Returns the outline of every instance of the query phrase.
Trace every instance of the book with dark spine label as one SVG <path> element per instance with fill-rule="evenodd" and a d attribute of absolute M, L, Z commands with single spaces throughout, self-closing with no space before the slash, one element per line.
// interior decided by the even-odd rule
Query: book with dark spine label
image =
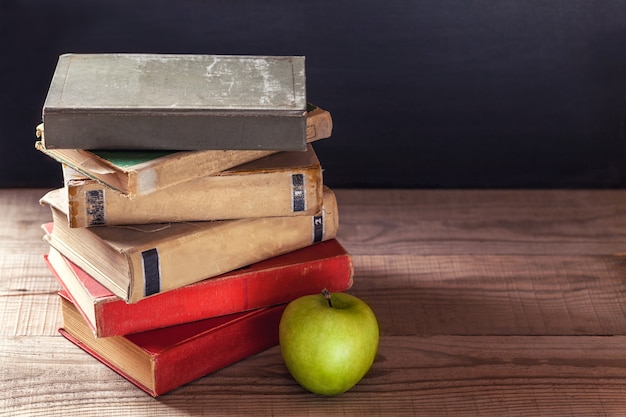
<path fill-rule="evenodd" d="M 84 228 L 70 228 L 67 219 L 67 203 L 64 199 L 63 189 L 52 190 L 41 199 L 42 204 L 50 205 L 54 226 L 53 232 L 46 236 L 46 240 L 56 249 L 119 297 L 131 303 L 156 294 L 171 290 L 231 271 L 244 266 L 290 252 L 335 237 L 338 229 L 338 216 L 337 203 L 334 193 L 325 185 L 323 196 L 323 204 L 320 212 L 312 216 L 269 217 L 201 222 L 158 223 L 145 225 L 111 226 Z"/>
<path fill-rule="evenodd" d="M 191 221 L 201 221 L 316 214 L 321 209 L 323 185 L 321 165 L 312 147 L 308 145 L 307 152 L 279 152 L 261 159 L 212 175 L 199 178 L 131 199 L 91 179 L 80 178 L 80 174 L 65 168 L 64 172 L 68 203 L 68 218 L 70 227 L 83 227 Z"/>

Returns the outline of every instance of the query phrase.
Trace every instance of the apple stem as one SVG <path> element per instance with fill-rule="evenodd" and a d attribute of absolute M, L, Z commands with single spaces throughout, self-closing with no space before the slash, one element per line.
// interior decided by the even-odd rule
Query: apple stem
<path fill-rule="evenodd" d="M 332 304 L 330 292 L 325 288 L 324 288 L 322 292 L 323 295 L 326 300 L 327 300 L 329 307 L 333 308 Z"/>

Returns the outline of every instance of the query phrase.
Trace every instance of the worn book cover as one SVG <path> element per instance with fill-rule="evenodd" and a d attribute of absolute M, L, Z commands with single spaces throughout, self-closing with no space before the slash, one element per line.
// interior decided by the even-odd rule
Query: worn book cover
<path fill-rule="evenodd" d="M 269 217 L 201 222 L 185 222 L 122 226 L 107 226 L 87 228 L 70 228 L 67 221 L 66 203 L 63 189 L 53 190 L 44 196 L 41 202 L 50 206 L 55 229 L 46 238 L 52 246 L 96 279 L 116 295 L 128 302 L 132 302 L 228 272 L 244 266 L 290 252 L 335 237 L 338 227 L 338 215 L 336 197 L 328 187 L 324 187 L 323 204 L 320 212 L 312 216 Z"/>
<path fill-rule="evenodd" d="M 118 54 L 64 54 L 59 57 L 43 108 L 42 116 L 46 129 L 45 146 L 49 149 L 243 150 L 304 150 L 306 143 L 306 88 L 305 59 L 301 56 L 270 56 L 155 54 Z"/>
<path fill-rule="evenodd" d="M 190 180 L 212 174 L 276 153 L 276 151 L 262 150 L 226 150 L 182 151 L 174 152 L 149 150 L 143 151 L 93 151 L 82 149 L 47 149 L 44 144 L 45 133 L 43 123 L 36 128 L 36 135 L 41 139 L 34 144 L 36 148 L 50 157 L 82 174 L 126 195 L 130 198 L 139 195 L 145 195 Z M 330 137 L 332 132 L 332 118 L 329 112 L 317 106 L 309 104 L 307 111 L 307 143 Z"/>
<path fill-rule="evenodd" d="M 278 326 L 285 305 L 281 305 L 227 315 L 129 335 L 96 338 L 78 310 L 73 304 L 71 296 L 62 291 L 60 295 L 63 327 L 58 330 L 67 339 L 147 393 L 153 396 L 159 396 L 185 384 L 258 353 L 278 344 Z"/>
<path fill-rule="evenodd" d="M 64 172 L 68 203 L 68 218 L 70 227 L 81 227 L 190 221 L 201 221 L 299 215 L 313 215 L 321 209 L 323 185 L 321 165 L 312 147 L 308 145 L 307 152 L 279 152 L 261 159 L 212 175 L 206 176 L 131 199 L 91 179 L 77 178 L 77 173 L 65 168 Z"/>
<path fill-rule="evenodd" d="M 128 334 L 280 304 L 287 303 L 303 295 L 319 293 L 325 288 L 333 292 L 345 291 L 353 285 L 353 264 L 350 256 L 337 240 L 333 239 L 256 263 L 216 277 L 147 298 L 131 305 L 115 295 L 91 276 L 51 247 L 45 258 L 47 264 L 65 291 L 69 293 L 95 336 L 102 337 Z M 52 223 L 43 225 L 49 234 L 52 230 Z M 168 314 L 154 314 L 160 311 Z"/>

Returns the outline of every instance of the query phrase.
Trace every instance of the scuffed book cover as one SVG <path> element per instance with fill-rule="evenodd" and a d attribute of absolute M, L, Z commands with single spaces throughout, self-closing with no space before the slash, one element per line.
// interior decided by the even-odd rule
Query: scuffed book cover
<path fill-rule="evenodd" d="M 181 54 L 119 54 L 65 54 L 60 56 L 43 106 L 42 117 L 46 128 L 45 147 L 51 149 L 232 150 L 304 150 L 306 143 L 306 88 L 305 59 L 301 56 L 189 55 Z"/>
<path fill-rule="evenodd" d="M 228 273 L 142 300 L 134 304 L 127 304 L 92 277 L 51 247 L 49 253 L 44 256 L 46 263 L 63 288 L 71 297 L 96 337 L 104 337 L 128 334 L 280 304 L 287 303 L 303 295 L 319 293 L 324 287 L 333 292 L 340 292 L 349 289 L 353 282 L 353 264 L 350 256 L 336 239 L 327 241 L 283 255 L 268 259 Z M 47 233 L 51 233 L 53 227 L 51 223 L 43 225 Z M 167 314 L 154 314 L 155 311 L 167 311 Z"/>
<path fill-rule="evenodd" d="M 45 137 L 44 124 L 39 124 L 36 129 L 36 136 L 40 139 L 35 144 L 36 149 L 63 164 L 121 193 L 130 198 L 140 195 L 146 195 L 186 181 L 220 172 L 261 158 L 276 153 L 276 151 L 262 150 L 216 150 L 194 151 L 122 151 L 118 150 L 104 151 L 91 151 L 83 149 L 49 149 L 45 147 Z M 330 137 L 332 133 L 332 118 L 329 112 L 310 103 L 307 108 L 307 143 Z"/>
<path fill-rule="evenodd" d="M 278 326 L 285 305 L 281 305 L 244 312 L 123 336 L 96 338 L 67 293 L 61 291 L 60 295 L 63 320 L 63 327 L 58 330 L 64 337 L 141 389 L 152 396 L 158 396 L 260 352 L 278 344 Z"/>
<path fill-rule="evenodd" d="M 328 187 L 324 187 L 322 211 L 312 216 L 271 217 L 199 222 L 160 223 L 145 225 L 111 226 L 84 228 L 70 228 L 67 223 L 66 203 L 62 189 L 53 190 L 44 196 L 41 202 L 50 206 L 54 224 L 53 233 L 45 237 L 50 244 L 118 296 L 130 303 L 228 272 L 245 266 L 334 238 L 337 232 L 339 220 L 336 197 Z"/>
<path fill-rule="evenodd" d="M 68 218 L 70 227 L 85 227 L 190 221 L 202 221 L 283 216 L 312 215 L 320 210 L 322 202 L 322 167 L 312 147 L 308 145 L 307 152 L 280 152 L 220 173 L 199 178 L 131 199 L 93 180 L 79 177 L 79 173 L 69 168 L 64 169 L 65 188 L 68 200 Z"/>

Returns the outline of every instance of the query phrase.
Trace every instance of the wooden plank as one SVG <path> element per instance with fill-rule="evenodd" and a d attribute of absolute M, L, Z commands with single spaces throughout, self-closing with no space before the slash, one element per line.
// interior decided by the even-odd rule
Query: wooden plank
<path fill-rule="evenodd" d="M 0 190 L 0 210 L 3 214 L 0 218 L 0 300 L 0 337 L 24 335 L 47 335 L 56 334 L 60 320 L 57 293 L 60 287 L 43 262 L 43 254 L 47 252 L 48 246 L 42 239 L 43 233 L 40 227 L 43 222 L 51 220 L 50 208 L 39 206 L 38 200 L 46 191 L 39 189 L 30 190 Z"/>
<path fill-rule="evenodd" d="M 626 296 L 626 258 L 619 256 L 533 256 L 509 255 L 393 256 L 389 255 L 369 256 L 358 255 L 353 257 L 355 265 L 354 285 L 351 291 L 369 304 L 378 315 L 383 335 L 430 335 L 434 334 L 485 335 L 601 335 L 626 334 L 626 316 L 624 300 Z"/>
<path fill-rule="evenodd" d="M 61 337 L 28 337 L 9 338 L 0 348 L 0 360 L 6 372 L 0 373 L 0 385 L 10 389 L 0 391 L 0 409 L 24 416 L 39 415 L 90 416 L 139 414 L 150 415 L 264 415 L 287 416 L 307 414 L 331 416 L 338 415 L 407 415 L 536 416 L 611 415 L 626 408 L 626 369 L 623 365 L 626 337 L 505 336 L 444 336 L 424 337 L 387 337 L 383 339 L 373 368 L 363 381 L 346 394 L 332 398 L 324 398 L 306 392 L 288 375 L 277 346 L 180 388 L 155 401 Z"/>
<path fill-rule="evenodd" d="M 531 191 L 473 190 L 336 190 L 339 208 L 340 224 L 338 236 L 351 254 L 358 255 L 407 254 L 422 255 L 513 254 L 534 255 L 557 254 L 610 254 L 626 251 L 626 190 L 535 190 Z"/>
<path fill-rule="evenodd" d="M 51 286 L 50 290 L 40 293 L 21 294 L 14 296 L 8 296 L 4 294 L 0 294 L 0 323 L 2 323 L 0 330 L 0 337 L 27 336 L 43 336 L 56 334 L 59 327 L 62 321 L 60 310 L 58 306 L 59 301 L 56 289 Z"/>

